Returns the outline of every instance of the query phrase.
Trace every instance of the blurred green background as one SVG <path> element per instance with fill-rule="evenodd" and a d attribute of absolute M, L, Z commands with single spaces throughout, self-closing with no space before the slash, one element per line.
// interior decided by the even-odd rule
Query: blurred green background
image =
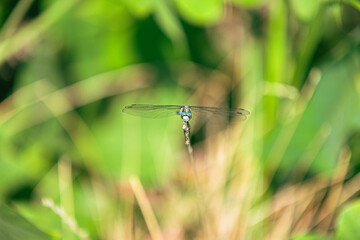
<path fill-rule="evenodd" d="M 0 4 L 0 174 L 0 239 L 289 239 L 360 239 L 360 204 L 358 200 L 360 185 L 360 4 L 357 0 L 272 0 L 137 0 L 55 0 L 2 0 Z M 219 122 L 192 120 L 192 142 L 199 183 L 196 189 L 179 117 L 160 119 L 144 119 L 122 114 L 122 107 L 134 103 L 243 107 L 252 113 L 246 121 Z"/>

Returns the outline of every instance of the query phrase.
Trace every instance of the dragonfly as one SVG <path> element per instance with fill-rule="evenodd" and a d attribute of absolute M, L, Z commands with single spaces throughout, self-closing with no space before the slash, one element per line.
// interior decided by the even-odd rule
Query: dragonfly
<path fill-rule="evenodd" d="M 239 121 L 246 120 L 250 112 L 244 109 L 240 108 L 213 107 L 201 106 L 193 106 L 171 105 L 160 105 L 138 104 L 133 104 L 124 107 L 123 112 L 132 115 L 141 117 L 152 118 L 162 118 L 179 115 L 183 121 L 183 127 L 185 139 L 185 144 L 188 145 L 190 144 L 190 131 L 191 127 L 189 122 L 193 117 L 198 115 L 200 116 L 204 114 L 209 115 L 228 117 L 229 116 L 233 117 Z"/>

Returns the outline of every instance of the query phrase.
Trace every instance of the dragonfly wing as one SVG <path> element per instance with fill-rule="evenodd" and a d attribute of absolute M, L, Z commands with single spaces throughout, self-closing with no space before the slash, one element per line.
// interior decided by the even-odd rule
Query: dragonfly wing
<path fill-rule="evenodd" d="M 216 107 L 212 107 L 194 106 L 190 106 L 191 110 L 194 114 L 193 114 L 195 118 L 197 114 L 201 115 L 205 115 L 209 117 L 206 118 L 219 117 L 226 117 L 230 116 L 239 121 L 246 120 L 248 114 L 249 116 L 250 112 L 244 109 L 238 108 L 234 108 Z"/>
<path fill-rule="evenodd" d="M 124 107 L 127 108 L 135 108 L 148 109 L 150 108 L 155 109 L 179 109 L 183 106 L 177 105 L 159 105 L 143 104 L 131 104 L 131 105 Z"/>
<path fill-rule="evenodd" d="M 173 105 L 158 105 L 138 104 L 131 104 L 133 105 L 126 106 L 122 111 L 125 113 L 136 116 L 150 118 L 164 118 L 177 115 L 177 112 L 180 110 L 181 106 Z"/>

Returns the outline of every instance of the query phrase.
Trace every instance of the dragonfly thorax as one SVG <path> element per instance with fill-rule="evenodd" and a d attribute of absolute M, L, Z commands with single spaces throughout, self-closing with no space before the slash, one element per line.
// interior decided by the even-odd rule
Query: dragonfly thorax
<path fill-rule="evenodd" d="M 186 106 L 184 106 L 179 109 L 181 110 L 176 113 L 181 116 L 182 119 L 186 122 L 188 122 L 192 117 L 191 111 L 190 107 Z"/>

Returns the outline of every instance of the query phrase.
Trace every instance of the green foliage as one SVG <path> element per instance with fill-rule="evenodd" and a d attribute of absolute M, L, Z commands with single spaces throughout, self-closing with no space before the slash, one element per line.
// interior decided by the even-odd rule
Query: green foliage
<path fill-rule="evenodd" d="M 345 240 L 356 239 L 360 238 L 360 225 L 359 221 L 360 213 L 360 202 L 356 201 L 351 204 L 343 209 L 338 218 L 335 239 L 338 240 Z"/>
<path fill-rule="evenodd" d="M 327 240 L 330 239 L 324 236 L 313 234 L 307 234 L 305 235 L 301 235 L 291 239 L 292 240 Z"/>
<path fill-rule="evenodd" d="M 184 18 L 188 21 L 194 24 L 203 26 L 213 24 L 219 21 L 222 16 L 223 10 L 223 1 L 219 0 L 206 0 L 192 1 L 180 0 L 176 0 L 176 5 L 179 11 Z"/>
<path fill-rule="evenodd" d="M 331 219 L 335 212 L 340 212 L 335 229 L 335 239 L 357 239 L 358 202 L 351 203 L 343 210 L 342 205 L 356 198 L 356 184 L 360 166 L 360 153 L 356 143 L 360 142 L 360 89 L 359 2 L 350 0 L 330 1 L 196 0 L 140 0 L 37 1 L 21 0 L 16 3 L 6 0 L 0 7 L 0 196 L 1 202 L 9 202 L 41 232 L 6 207 L 0 207 L 0 233 L 8 239 L 47 239 L 46 233 L 56 238 L 73 239 L 146 239 L 155 226 L 148 223 L 143 205 L 148 199 L 166 239 L 207 239 L 205 227 L 201 226 L 196 205 L 199 198 L 195 193 L 179 117 L 160 119 L 143 119 L 123 114 L 122 107 L 132 103 L 204 105 L 242 107 L 252 111 L 246 122 L 205 122 L 194 117 L 191 131 L 194 154 L 205 201 L 200 206 L 209 206 L 207 216 L 211 233 L 219 239 L 264 239 L 268 238 L 306 240 L 333 239 Z M 137 179 L 144 186 L 147 198 L 133 195 L 138 190 L 129 185 L 129 179 Z M 319 229 L 324 235 L 315 234 Z"/>
<path fill-rule="evenodd" d="M 260 5 L 264 3 L 264 0 L 232 0 L 233 3 L 238 4 L 240 5 L 238 6 L 251 7 L 257 7 L 262 6 Z"/>
<path fill-rule="evenodd" d="M 304 1 L 300 0 L 292 0 L 291 2 L 293 9 L 299 18 L 305 21 L 310 21 L 314 19 L 317 15 L 322 5 L 325 1 L 321 0 L 308 0 Z"/>
<path fill-rule="evenodd" d="M 52 238 L 38 229 L 21 216 L 15 212 L 5 205 L 1 205 L 0 210 L 0 239 L 17 240 L 23 239 L 36 240 L 48 240 L 52 239 Z"/>

